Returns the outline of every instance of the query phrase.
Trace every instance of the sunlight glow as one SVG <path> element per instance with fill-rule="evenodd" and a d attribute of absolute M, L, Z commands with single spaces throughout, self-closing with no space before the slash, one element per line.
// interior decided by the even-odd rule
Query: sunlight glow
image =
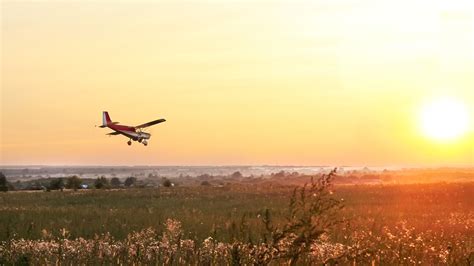
<path fill-rule="evenodd" d="M 420 116 L 420 120 L 422 130 L 425 135 L 433 139 L 442 141 L 449 140 L 455 140 L 467 132 L 468 126 L 468 112 L 466 106 L 459 100 L 452 98 L 439 98 L 424 105 L 421 110 Z"/>

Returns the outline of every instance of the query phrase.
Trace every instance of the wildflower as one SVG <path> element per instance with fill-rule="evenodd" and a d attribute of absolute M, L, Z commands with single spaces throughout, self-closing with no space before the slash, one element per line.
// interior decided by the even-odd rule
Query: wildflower
<path fill-rule="evenodd" d="M 69 232 L 66 228 L 62 228 L 61 230 L 60 228 L 60 234 L 63 238 L 67 238 L 69 236 Z"/>

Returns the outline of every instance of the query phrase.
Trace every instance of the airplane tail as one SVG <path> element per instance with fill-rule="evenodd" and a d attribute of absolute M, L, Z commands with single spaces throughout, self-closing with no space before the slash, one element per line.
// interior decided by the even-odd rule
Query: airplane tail
<path fill-rule="evenodd" d="M 107 111 L 104 111 L 103 114 L 102 119 L 103 117 L 103 122 L 101 126 L 102 127 L 107 127 L 108 125 L 108 124 L 112 123 L 112 122 L 109 115 Z"/>

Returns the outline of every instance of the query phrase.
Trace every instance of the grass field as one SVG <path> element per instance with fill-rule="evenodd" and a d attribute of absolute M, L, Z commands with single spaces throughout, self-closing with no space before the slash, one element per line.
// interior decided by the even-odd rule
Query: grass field
<path fill-rule="evenodd" d="M 262 246 L 268 236 L 262 221 L 266 209 L 270 210 L 271 216 L 275 224 L 283 224 L 288 211 L 289 201 L 293 188 L 269 183 L 251 185 L 237 184 L 221 187 L 210 187 L 206 186 L 147 189 L 34 192 L 10 192 L 0 194 L 0 240 L 4 241 L 4 247 L 14 239 L 28 239 L 40 241 L 46 239 L 95 239 L 107 233 L 116 241 L 124 241 L 130 238 L 130 233 L 152 227 L 157 237 L 161 236 L 169 230 L 165 225 L 168 218 L 180 222 L 180 239 L 191 240 L 197 246 L 204 246 L 209 236 L 217 243 L 250 243 Z M 388 185 L 357 185 L 333 187 L 332 197 L 341 200 L 345 206 L 337 215 L 344 221 L 325 233 L 327 243 L 338 244 L 340 249 L 352 252 L 351 260 L 380 263 L 425 264 L 439 263 L 468 265 L 473 262 L 474 238 L 474 183 L 438 183 L 432 184 Z M 339 254 L 333 251 L 322 258 L 314 256 L 305 262 L 324 261 Z M 67 229 L 67 235 L 61 229 Z"/>

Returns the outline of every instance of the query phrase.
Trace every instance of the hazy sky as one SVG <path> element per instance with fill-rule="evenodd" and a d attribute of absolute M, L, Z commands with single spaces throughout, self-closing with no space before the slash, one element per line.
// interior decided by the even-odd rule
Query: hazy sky
<path fill-rule="evenodd" d="M 1 1 L 1 164 L 152 164 L 207 165 L 220 164 L 367 165 L 474 165 L 474 6 L 471 1 L 385 1 L 381 0 L 323 1 L 312 0 L 283 2 L 231 1 L 178 2 L 52 1 L 25 2 Z M 442 142 L 433 140 L 422 134 L 418 117 L 422 104 L 440 96 L 455 98 L 467 105 L 470 119 L 469 130 L 459 138 Z M 151 128 L 152 138 L 147 148 L 136 142 L 130 148 L 123 136 L 105 137 L 110 130 L 98 128 L 103 110 L 109 111 L 112 120 L 133 126 L 158 118 L 167 118 L 167 122 Z"/>

